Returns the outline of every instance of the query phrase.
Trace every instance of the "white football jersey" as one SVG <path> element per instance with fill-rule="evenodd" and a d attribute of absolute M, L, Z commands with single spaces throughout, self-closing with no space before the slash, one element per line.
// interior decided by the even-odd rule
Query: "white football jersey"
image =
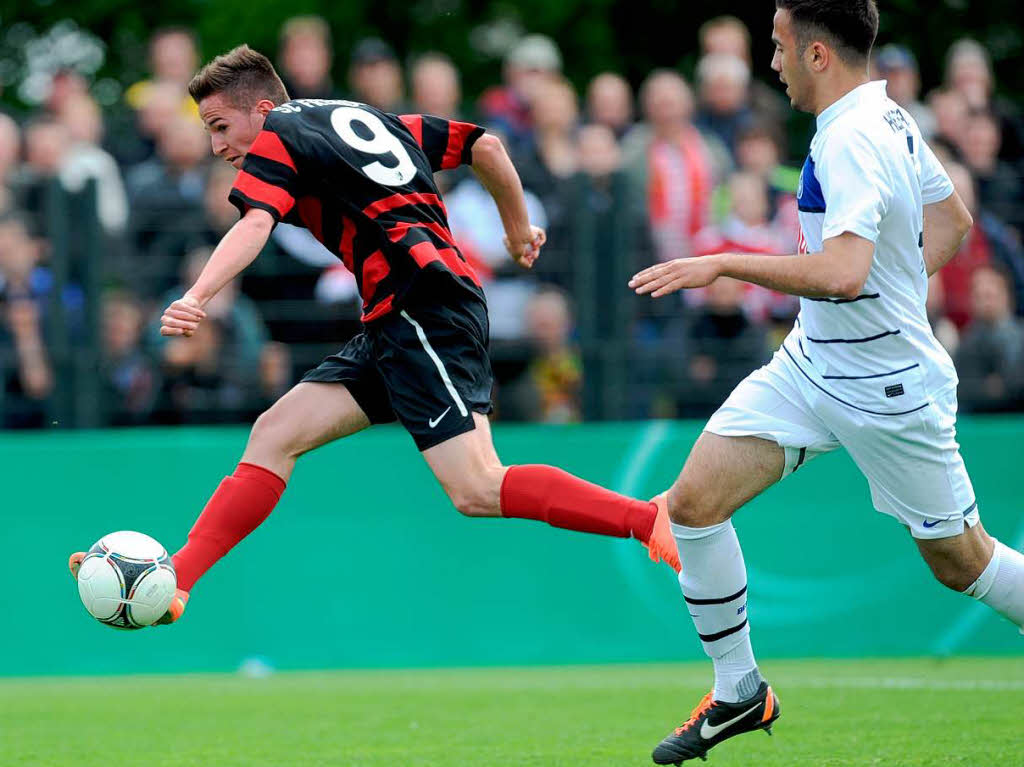
<path fill-rule="evenodd" d="M 923 205 L 945 200 L 954 190 L 950 180 L 926 143 L 912 117 L 887 96 L 885 81 L 873 81 L 857 87 L 817 116 L 817 131 L 801 174 L 798 196 L 801 252 L 821 252 L 824 240 L 849 232 L 875 243 L 873 263 L 861 296 L 851 299 L 802 299 L 798 322 L 782 348 L 812 382 L 830 396 L 867 411 L 888 414 L 913 411 L 925 406 L 933 394 L 957 384 L 953 362 L 934 336 L 926 315 L 927 277 L 923 257 Z"/>

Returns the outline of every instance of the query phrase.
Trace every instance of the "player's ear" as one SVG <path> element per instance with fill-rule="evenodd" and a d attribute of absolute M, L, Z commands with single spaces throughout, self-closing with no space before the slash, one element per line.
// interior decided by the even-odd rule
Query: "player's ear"
<path fill-rule="evenodd" d="M 807 63 L 811 70 L 817 72 L 821 72 L 827 67 L 831 52 L 825 44 L 819 41 L 815 41 L 808 45 L 806 49 Z"/>
<path fill-rule="evenodd" d="M 268 99 L 263 99 L 256 103 L 255 109 L 261 116 L 265 117 L 275 108 L 275 104 Z"/>

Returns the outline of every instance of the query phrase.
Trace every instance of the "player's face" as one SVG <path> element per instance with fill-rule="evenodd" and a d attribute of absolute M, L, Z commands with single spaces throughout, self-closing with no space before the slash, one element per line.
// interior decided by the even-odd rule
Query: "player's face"
<path fill-rule="evenodd" d="M 808 88 L 810 77 L 804 65 L 794 32 L 789 10 L 780 9 L 775 13 L 772 40 L 776 47 L 772 62 L 772 69 L 779 73 L 781 82 L 786 85 L 786 93 L 794 109 L 809 111 L 807 104 Z"/>
<path fill-rule="evenodd" d="M 202 100 L 199 105 L 200 116 L 210 135 L 213 153 L 236 168 L 241 168 L 245 156 L 263 125 L 266 115 L 256 108 L 242 110 L 234 106 L 219 92 Z"/>

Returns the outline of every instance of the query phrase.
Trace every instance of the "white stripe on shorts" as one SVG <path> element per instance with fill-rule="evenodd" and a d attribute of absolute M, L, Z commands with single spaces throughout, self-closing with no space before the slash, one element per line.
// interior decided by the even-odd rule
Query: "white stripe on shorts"
<path fill-rule="evenodd" d="M 420 341 L 426 352 L 436 366 L 444 384 L 459 410 L 460 415 L 464 417 L 468 415 L 468 411 L 460 396 L 454 387 L 447 371 L 442 361 L 438 356 L 430 344 L 422 327 L 403 309 L 399 314 L 413 326 Z"/>

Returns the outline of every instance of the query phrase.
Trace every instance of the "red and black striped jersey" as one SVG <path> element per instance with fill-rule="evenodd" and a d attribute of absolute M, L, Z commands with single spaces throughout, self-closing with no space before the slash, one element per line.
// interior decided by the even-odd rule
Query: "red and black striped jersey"
<path fill-rule="evenodd" d="M 449 228 L 445 206 L 433 179 L 433 172 L 470 163 L 472 146 L 484 131 L 480 126 L 423 115 L 392 115 L 357 102 L 320 99 L 296 99 L 271 111 L 245 158 L 229 197 L 243 215 L 252 206 L 265 210 L 277 220 L 304 227 L 337 256 L 356 277 L 363 302 L 363 321 L 372 321 L 407 303 L 425 273 L 441 274 L 482 300 L 480 282 L 457 246 Z"/>

